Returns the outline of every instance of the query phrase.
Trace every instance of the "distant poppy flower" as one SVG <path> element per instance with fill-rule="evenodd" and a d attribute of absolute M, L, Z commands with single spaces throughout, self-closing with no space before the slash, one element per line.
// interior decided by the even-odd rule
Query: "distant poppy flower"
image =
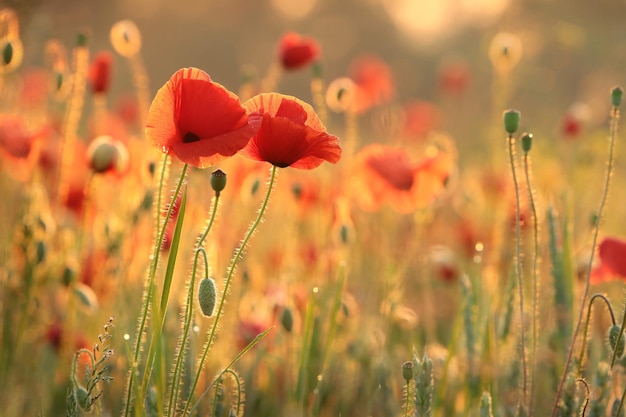
<path fill-rule="evenodd" d="M 395 84 L 390 67 L 381 59 L 373 55 L 365 55 L 358 58 L 351 64 L 349 72 L 349 77 L 353 80 L 357 87 L 354 100 L 355 111 L 358 113 L 365 111 L 372 107 L 387 103 L 395 96 Z"/>
<path fill-rule="evenodd" d="M 445 94 L 455 95 L 459 96 L 466 92 L 471 83 L 471 74 L 468 66 L 466 62 L 461 60 L 456 60 L 448 62 L 441 66 L 438 76 L 438 85 L 441 91 Z"/>
<path fill-rule="evenodd" d="M 441 124 L 442 116 L 442 112 L 438 106 L 429 102 L 421 100 L 416 100 L 404 105 L 404 112 L 405 116 L 404 133 L 407 135 L 412 137 L 423 138 L 434 129 Z"/>
<path fill-rule="evenodd" d="M 212 81 L 208 74 L 196 68 L 185 68 L 176 72 L 158 92 L 150 107 L 146 127 L 146 134 L 151 143 L 168 154 L 177 156 L 181 161 L 200 168 L 205 168 L 236 153 L 244 147 L 259 128 L 262 118 L 258 115 L 248 115 L 241 105 L 237 96 L 219 84 Z"/>
<path fill-rule="evenodd" d="M 268 162 L 280 168 L 291 167 L 302 169 L 312 169 L 318 166 L 324 161 L 335 163 L 339 161 L 342 152 L 337 137 L 329 134 L 310 105 L 294 97 L 282 95 L 277 93 L 269 93 L 256 96 L 244 103 L 245 108 L 251 116 L 255 114 L 261 115 L 263 119 L 261 127 L 241 153 L 249 159 Z"/>
<path fill-rule="evenodd" d="M 14 158 L 26 158 L 30 153 L 34 136 L 28 129 L 24 120 L 21 116 L 3 115 L 0 118 L 0 149 L 1 149 Z"/>
<path fill-rule="evenodd" d="M 113 55 L 107 51 L 102 51 L 95 54 L 93 61 L 90 66 L 88 74 L 88 78 L 91 89 L 94 94 L 105 94 L 109 90 L 113 59 Z"/>
<path fill-rule="evenodd" d="M 321 51 L 319 44 L 315 39 L 309 37 L 305 37 L 293 32 L 287 32 L 281 39 L 279 45 L 279 57 L 283 68 L 287 70 L 296 70 L 307 66 L 319 59 Z"/>
<path fill-rule="evenodd" d="M 373 211 L 379 209 L 384 202 L 388 202 L 397 212 L 408 213 L 431 204 L 444 189 L 448 177 L 452 169 L 452 158 L 445 153 L 439 152 L 419 163 L 412 162 L 407 152 L 403 149 L 374 144 L 366 147 L 356 157 L 356 164 L 350 189 L 357 202 L 363 209 Z"/>
<path fill-rule="evenodd" d="M 608 280 L 615 277 L 626 279 L 626 240 L 613 237 L 605 237 L 599 245 L 598 248 L 599 265 L 594 268 L 591 279 L 593 283 L 597 283 Z"/>

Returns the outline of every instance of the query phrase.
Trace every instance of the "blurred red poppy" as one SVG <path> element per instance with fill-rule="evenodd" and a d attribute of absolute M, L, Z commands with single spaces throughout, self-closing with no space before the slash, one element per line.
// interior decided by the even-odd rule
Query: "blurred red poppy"
<path fill-rule="evenodd" d="M 319 58 L 321 51 L 319 44 L 315 39 L 309 37 L 305 37 L 293 32 L 288 32 L 281 38 L 279 46 L 279 57 L 283 68 L 287 70 L 293 70 L 302 68 L 309 65 L 314 62 Z"/>
<path fill-rule="evenodd" d="M 387 103 L 395 96 L 395 84 L 390 67 L 381 59 L 373 55 L 365 55 L 358 58 L 351 64 L 349 72 L 349 77 L 353 80 L 357 87 L 354 100 L 354 110 L 358 113 L 365 111 L 372 107 Z"/>
<path fill-rule="evenodd" d="M 438 78 L 438 86 L 442 93 L 452 95 L 460 96 L 467 91 L 471 83 L 471 75 L 469 67 L 465 61 L 456 59 L 445 63 L 440 67 Z"/>
<path fill-rule="evenodd" d="M 597 283 L 608 280 L 611 278 L 618 277 L 626 279 L 626 240 L 613 237 L 607 237 L 602 240 L 598 247 L 598 255 L 600 262 L 593 270 L 591 280 L 593 283 Z"/>
<path fill-rule="evenodd" d="M 108 92 L 110 83 L 113 59 L 113 55 L 107 51 L 102 51 L 95 54 L 93 61 L 90 66 L 88 76 L 89 83 L 94 94 L 104 94 Z"/>
<path fill-rule="evenodd" d="M 329 134 L 310 105 L 294 97 L 282 95 L 277 93 L 269 93 L 256 96 L 246 102 L 244 106 L 251 116 L 255 114 L 261 115 L 263 119 L 261 127 L 243 151 L 243 155 L 253 160 L 268 162 L 280 168 L 291 167 L 302 169 L 312 169 L 320 165 L 324 160 L 333 163 L 338 162 L 341 156 L 341 150 L 338 138 Z"/>
<path fill-rule="evenodd" d="M 418 138 L 425 138 L 427 134 L 441 125 L 442 117 L 442 112 L 440 108 L 434 104 L 423 100 L 417 100 L 407 103 L 404 107 L 405 119 L 404 132 L 407 136 Z"/>
<path fill-rule="evenodd" d="M 350 189 L 357 202 L 363 209 L 373 211 L 379 209 L 384 202 L 388 202 L 397 212 L 408 213 L 431 204 L 443 190 L 453 167 L 453 162 L 451 156 L 443 152 L 437 152 L 434 156 L 430 156 L 421 163 L 413 163 L 406 150 L 376 144 L 365 147 L 356 157 L 356 164 Z"/>
<path fill-rule="evenodd" d="M 243 148 L 258 129 L 262 121 L 262 117 L 254 114 L 248 115 L 241 105 L 237 96 L 219 84 L 212 81 L 208 74 L 196 68 L 185 68 L 176 72 L 158 92 L 150 107 L 146 128 L 146 135 L 152 144 L 167 153 L 176 155 L 181 161 L 200 168 L 205 168 L 233 155 Z"/>

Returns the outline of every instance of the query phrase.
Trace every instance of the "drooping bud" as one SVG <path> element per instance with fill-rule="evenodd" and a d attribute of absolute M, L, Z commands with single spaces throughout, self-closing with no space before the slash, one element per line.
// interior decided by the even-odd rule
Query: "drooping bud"
<path fill-rule="evenodd" d="M 614 325 L 609 328 L 608 339 L 610 347 L 615 351 L 616 358 L 620 358 L 623 355 L 626 343 L 625 336 L 623 333 L 620 339 L 618 344 L 618 338 L 622 328 L 618 325 Z"/>
<path fill-rule="evenodd" d="M 516 132 L 519 127 L 520 117 L 520 112 L 514 109 L 510 109 L 505 111 L 503 116 L 504 126 L 507 133 L 512 134 Z"/>
<path fill-rule="evenodd" d="M 622 87 L 616 86 L 611 90 L 611 99 L 613 107 L 618 107 L 621 105 L 621 101 L 623 93 Z"/>
<path fill-rule="evenodd" d="M 219 170 L 214 171 L 211 175 L 210 181 L 212 189 L 215 191 L 216 197 L 218 197 L 225 187 L 227 182 L 227 175 L 223 171 Z"/>
<path fill-rule="evenodd" d="M 212 278 L 204 278 L 201 282 L 199 288 L 198 294 L 198 298 L 201 310 L 204 316 L 208 317 L 212 316 L 216 305 L 217 297 L 217 290 L 215 282 Z"/>
<path fill-rule="evenodd" d="M 521 139 L 522 149 L 524 153 L 528 153 L 531 149 L 532 145 L 533 135 L 530 133 L 524 133 Z"/>

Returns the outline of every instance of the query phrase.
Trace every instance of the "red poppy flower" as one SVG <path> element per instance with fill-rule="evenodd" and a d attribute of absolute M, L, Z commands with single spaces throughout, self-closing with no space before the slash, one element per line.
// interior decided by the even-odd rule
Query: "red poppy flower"
<path fill-rule="evenodd" d="M 279 55 L 280 61 L 284 69 L 289 70 L 293 70 L 302 68 L 312 63 L 318 59 L 320 55 L 320 47 L 318 43 L 314 38 L 304 37 L 296 33 L 290 32 L 287 33 L 281 38 L 279 46 Z"/>
<path fill-rule="evenodd" d="M 109 88 L 112 68 L 113 56 L 109 51 L 101 51 L 96 54 L 92 63 L 89 69 L 88 78 L 93 94 L 103 94 L 107 92 Z"/>
<path fill-rule="evenodd" d="M 395 95 L 395 84 L 393 79 L 392 72 L 388 65 L 378 57 L 371 55 L 365 55 L 355 60 L 350 66 L 349 77 L 353 80 L 357 87 L 355 94 L 354 106 L 357 113 L 362 112 L 372 107 L 389 102 Z"/>
<path fill-rule="evenodd" d="M 251 115 L 256 114 L 262 115 L 263 121 L 261 127 L 243 151 L 243 155 L 254 160 L 268 162 L 278 167 L 292 167 L 302 169 L 312 169 L 318 166 L 325 160 L 332 163 L 338 162 L 341 156 L 341 150 L 337 137 L 329 134 L 310 105 L 294 97 L 282 95 L 277 93 L 269 93 L 256 96 L 244 103 L 244 107 Z"/>
<path fill-rule="evenodd" d="M 418 208 L 424 207 L 432 203 L 443 190 L 447 179 L 452 169 L 452 159 L 450 155 L 441 152 L 429 157 L 419 164 L 412 162 L 408 154 L 404 149 L 388 147 L 376 144 L 365 147 L 356 157 L 356 164 L 353 174 L 353 179 L 350 189 L 357 202 L 363 209 L 373 211 L 379 209 L 384 202 L 389 202 L 396 211 L 403 213 L 408 213 Z"/>
<path fill-rule="evenodd" d="M 241 105 L 237 96 L 219 84 L 212 81 L 208 74 L 196 68 L 187 68 L 177 71 L 158 92 L 150 108 L 146 128 L 146 135 L 153 145 L 167 153 L 176 155 L 180 160 L 200 168 L 205 168 L 225 158 L 233 155 L 244 147 L 259 128 L 262 118 L 258 115 L 248 115 Z"/>
<path fill-rule="evenodd" d="M 423 138 L 441 124 L 442 116 L 442 112 L 438 106 L 429 102 L 420 100 L 416 100 L 411 102 L 404 106 L 405 120 L 404 129 L 404 133 L 409 136 L 419 138 Z"/>
<path fill-rule="evenodd" d="M 598 253 L 600 264 L 593 269 L 591 279 L 593 283 L 597 283 L 608 280 L 613 277 L 620 277 L 626 279 L 626 242 L 625 240 L 612 237 L 607 237 L 599 244 Z"/>
<path fill-rule="evenodd" d="M 466 62 L 461 60 L 453 60 L 455 61 L 446 62 L 440 69 L 438 76 L 438 86 L 443 93 L 453 95 L 461 95 L 467 91 L 471 83 L 471 74 L 468 66 Z"/>

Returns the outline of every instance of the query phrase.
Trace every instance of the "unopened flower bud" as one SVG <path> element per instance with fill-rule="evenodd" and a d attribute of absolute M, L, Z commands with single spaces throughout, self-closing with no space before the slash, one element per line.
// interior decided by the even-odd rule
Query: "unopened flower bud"
<path fill-rule="evenodd" d="M 528 153 L 531 149 L 532 145 L 533 135 L 530 133 L 524 133 L 521 138 L 522 150 L 526 153 Z"/>
<path fill-rule="evenodd" d="M 216 197 L 220 195 L 221 191 L 225 188 L 227 181 L 227 175 L 223 171 L 219 170 L 214 171 L 211 175 L 210 181 L 212 189 L 215 191 Z"/>
<path fill-rule="evenodd" d="M 625 338 L 623 334 L 618 343 L 618 338 L 622 328 L 618 325 L 614 325 L 609 328 L 608 338 L 610 346 L 615 352 L 615 357 L 619 358 L 623 355 L 625 347 L 626 342 Z"/>
<path fill-rule="evenodd" d="M 198 294 L 198 298 L 201 310 L 203 314 L 207 317 L 212 317 L 216 305 L 217 297 L 217 290 L 215 282 L 212 278 L 204 278 L 201 282 L 199 288 Z"/>
<path fill-rule="evenodd" d="M 623 96 L 623 91 L 621 87 L 617 86 L 616 86 L 612 89 L 611 94 L 611 99 L 613 107 L 619 107 L 621 104 L 622 94 Z"/>
<path fill-rule="evenodd" d="M 283 327 L 287 332 L 291 332 L 293 328 L 294 318 L 293 319 L 293 314 L 290 308 L 286 307 L 282 310 L 280 318 L 280 322 Z"/>
<path fill-rule="evenodd" d="M 516 132 L 519 126 L 520 118 L 520 112 L 511 108 L 510 110 L 505 111 L 503 117 L 505 130 L 510 134 L 512 134 Z"/>

